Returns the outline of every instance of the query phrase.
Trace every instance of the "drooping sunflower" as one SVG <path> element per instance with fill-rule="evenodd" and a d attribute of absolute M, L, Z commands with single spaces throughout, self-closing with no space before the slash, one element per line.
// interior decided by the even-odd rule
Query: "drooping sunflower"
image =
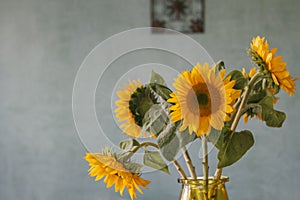
<path fill-rule="evenodd" d="M 149 87 L 144 87 L 138 79 L 133 81 L 129 81 L 129 84 L 125 84 L 122 90 L 116 91 L 119 98 L 115 103 L 117 107 L 114 111 L 119 122 L 124 122 L 120 126 L 125 134 L 137 138 L 141 136 L 143 131 L 142 128 L 143 124 L 142 122 L 145 114 L 153 104 L 157 103 L 155 97 L 150 91 Z"/>
<path fill-rule="evenodd" d="M 294 94 L 296 89 L 295 85 L 295 81 L 298 79 L 292 77 L 289 72 L 286 68 L 286 62 L 282 62 L 282 56 L 277 56 L 276 58 L 276 54 L 277 48 L 273 48 L 269 51 L 269 45 L 267 41 L 264 37 L 257 36 L 256 38 L 253 38 L 252 42 L 250 45 L 252 50 L 256 52 L 258 54 L 259 58 L 255 58 L 255 55 L 253 61 L 257 63 L 257 64 L 261 64 L 262 61 L 265 68 L 264 70 L 267 70 L 272 78 L 273 82 L 278 86 L 285 90 L 288 94 L 292 95 Z"/>
<path fill-rule="evenodd" d="M 126 188 L 131 198 L 132 199 L 136 198 L 136 189 L 143 195 L 143 192 L 140 187 L 145 188 L 151 182 L 140 177 L 138 171 L 131 171 L 127 169 L 126 165 L 118 160 L 115 156 L 110 153 L 87 153 L 85 157 L 86 161 L 89 162 L 90 169 L 88 170 L 91 177 L 95 177 L 95 181 L 102 180 L 100 179 L 104 178 L 104 183 L 106 183 L 106 187 L 109 188 L 115 185 L 115 192 L 119 192 L 121 196 L 123 195 L 125 187 Z"/>
<path fill-rule="evenodd" d="M 175 91 L 170 96 L 172 97 L 167 101 L 174 104 L 170 107 L 171 113 L 171 121 L 176 122 L 182 120 L 182 124 L 180 130 L 182 131 L 188 128 L 190 133 L 195 132 L 199 136 L 210 133 L 210 128 L 212 127 L 218 130 L 222 129 L 224 125 L 224 121 L 229 120 L 227 113 L 229 114 L 234 112 L 233 105 L 236 100 L 239 96 L 241 91 L 233 89 L 235 81 L 230 81 L 230 76 L 224 80 L 225 69 L 216 74 L 214 67 L 210 68 L 208 63 L 205 63 L 202 67 L 199 63 L 190 71 L 183 71 L 175 80 L 174 85 Z"/>

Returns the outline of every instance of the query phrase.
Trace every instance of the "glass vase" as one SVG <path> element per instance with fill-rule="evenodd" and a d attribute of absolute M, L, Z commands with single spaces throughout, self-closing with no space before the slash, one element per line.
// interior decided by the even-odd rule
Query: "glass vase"
<path fill-rule="evenodd" d="M 214 180 L 214 178 L 213 177 L 209 177 L 208 184 L 207 188 L 205 185 L 205 180 L 204 182 L 203 177 L 199 177 L 196 179 L 186 178 L 188 179 L 178 179 L 178 182 L 182 184 L 182 188 L 180 193 L 179 200 L 228 200 L 228 197 L 227 192 L 225 187 L 225 183 L 229 181 L 228 177 L 223 176 L 218 180 Z"/>

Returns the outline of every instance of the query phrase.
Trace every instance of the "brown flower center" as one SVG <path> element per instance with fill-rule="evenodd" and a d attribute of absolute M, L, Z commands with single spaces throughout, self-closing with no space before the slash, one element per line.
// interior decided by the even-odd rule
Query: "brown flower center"
<path fill-rule="evenodd" d="M 223 100 L 225 99 L 221 97 L 221 95 L 219 89 L 214 87 L 214 86 L 209 87 L 210 89 L 209 91 L 208 87 L 206 83 L 199 83 L 199 84 L 192 86 L 187 95 L 187 106 L 190 112 L 194 113 L 196 115 L 204 116 L 208 116 L 218 111 L 219 110 Z"/>
<path fill-rule="evenodd" d="M 199 105 L 207 105 L 209 103 L 209 99 L 208 94 L 204 93 L 200 93 L 198 94 L 197 95 L 197 100 Z"/>

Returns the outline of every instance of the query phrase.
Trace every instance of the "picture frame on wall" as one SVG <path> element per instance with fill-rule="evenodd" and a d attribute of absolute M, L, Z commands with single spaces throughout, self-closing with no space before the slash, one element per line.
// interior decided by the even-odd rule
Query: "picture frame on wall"
<path fill-rule="evenodd" d="M 158 28 L 165 28 L 170 29 L 184 33 L 204 33 L 204 16 L 205 0 L 151 0 L 151 26 Z M 159 29 L 153 29 L 154 32 Z"/>

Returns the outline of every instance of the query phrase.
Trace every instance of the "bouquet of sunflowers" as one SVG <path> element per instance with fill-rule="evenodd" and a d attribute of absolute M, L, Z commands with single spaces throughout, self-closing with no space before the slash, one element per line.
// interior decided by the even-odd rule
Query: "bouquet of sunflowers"
<path fill-rule="evenodd" d="M 189 71 L 184 71 L 175 78 L 173 84 L 174 92 L 168 87 L 162 76 L 152 71 L 149 83 L 143 84 L 138 80 L 129 81 L 117 94 L 119 98 L 115 103 L 117 107 L 115 111 L 116 117 L 121 123 L 120 127 L 129 138 L 120 142 L 120 152 L 115 152 L 109 148 L 103 149 L 101 153 L 87 153 L 85 158 L 90 165 L 89 174 L 97 181 L 103 178 L 108 188 L 114 185 L 115 191 L 123 195 L 125 187 L 132 199 L 136 198 L 136 190 L 143 194 L 142 188 L 147 188 L 150 181 L 141 178 L 141 167 L 146 166 L 169 173 L 167 161 L 174 165 L 182 179 L 197 179 L 195 167 L 186 146 L 196 140 L 201 140 L 203 156 L 202 160 L 203 180 L 208 182 L 209 177 L 209 168 L 207 144 L 212 143 L 218 150 L 218 164 L 213 179 L 217 180 L 221 177 L 222 169 L 235 163 L 254 145 L 254 139 L 252 133 L 248 130 L 236 130 L 242 116 L 245 122 L 251 117 L 256 117 L 264 122 L 268 127 L 281 127 L 286 118 L 286 114 L 273 108 L 278 99 L 275 95 L 282 89 L 292 96 L 295 92 L 295 83 L 297 79 L 292 77 L 286 67 L 286 63 L 282 61 L 282 56 L 276 56 L 276 48 L 269 49 L 269 44 L 265 39 L 258 36 L 253 39 L 247 52 L 255 67 L 248 73 L 243 69 L 227 72 L 222 61 L 212 66 L 206 63 L 198 63 Z M 189 174 L 184 169 L 178 161 L 179 151 L 183 155 Z M 143 163 L 138 163 L 132 160 L 136 153 L 143 153 Z M 205 199 L 209 199 L 208 194 Z"/>

